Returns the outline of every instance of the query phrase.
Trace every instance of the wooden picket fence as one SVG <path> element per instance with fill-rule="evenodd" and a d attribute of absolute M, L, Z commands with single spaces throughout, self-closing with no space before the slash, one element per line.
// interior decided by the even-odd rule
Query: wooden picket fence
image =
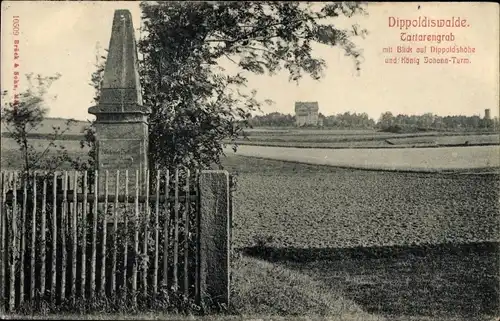
<path fill-rule="evenodd" d="M 217 257 L 228 262 L 229 255 L 208 255 L 202 251 L 229 251 L 229 246 L 218 249 L 210 248 L 212 239 L 219 236 L 209 235 L 214 228 L 209 226 L 201 227 L 201 215 L 200 172 L 178 169 L 153 174 L 147 171 L 142 189 L 139 180 L 139 172 L 135 172 L 131 181 L 128 171 L 36 173 L 1 172 L 0 237 L 0 307 L 8 311 L 14 311 L 23 304 L 44 301 L 56 305 L 82 299 L 91 299 L 97 297 L 129 297 L 136 303 L 138 297 L 152 297 L 162 291 L 175 292 L 200 302 L 203 298 L 201 294 L 211 290 L 206 279 L 212 277 L 209 271 L 199 271 L 203 266 L 214 265 L 199 261 Z M 230 217 L 216 221 L 230 226 Z M 226 186 L 222 186 L 222 196 L 225 200 Z M 206 216 L 221 214 L 207 212 Z M 103 192 L 100 181 L 104 182 Z M 231 237 L 223 236 L 223 241 Z"/>

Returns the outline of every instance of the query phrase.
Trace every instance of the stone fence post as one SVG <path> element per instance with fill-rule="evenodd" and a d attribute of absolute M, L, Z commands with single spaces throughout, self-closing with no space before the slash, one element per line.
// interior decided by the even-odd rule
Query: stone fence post
<path fill-rule="evenodd" d="M 228 171 L 214 170 L 201 171 L 199 184 L 200 198 L 199 251 L 200 267 L 199 274 L 201 302 L 205 302 L 210 301 L 228 305 L 229 304 L 230 282 L 230 231 L 231 227 L 230 214 L 230 196 L 229 175 Z"/>

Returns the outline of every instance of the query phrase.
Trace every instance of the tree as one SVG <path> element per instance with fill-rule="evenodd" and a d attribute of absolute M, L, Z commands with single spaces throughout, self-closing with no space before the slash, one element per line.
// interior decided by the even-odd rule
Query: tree
<path fill-rule="evenodd" d="M 338 46 L 354 59 L 355 66 L 359 71 L 361 54 L 350 38 L 354 36 L 364 36 L 367 32 L 354 25 L 351 31 L 335 28 L 331 19 L 340 16 L 352 17 L 357 14 L 366 14 L 361 2 L 309 4 L 294 2 L 142 2 L 144 37 L 139 43 L 139 50 L 143 57 L 140 67 L 144 103 L 153 109 L 149 121 L 149 135 L 151 159 L 150 168 L 166 168 L 177 164 L 191 166 L 208 166 L 214 163 L 220 164 L 220 158 L 223 154 L 223 140 L 228 139 L 236 149 L 235 141 L 247 126 L 252 112 L 260 109 L 262 102 L 256 100 L 255 91 L 247 88 L 247 73 L 268 74 L 272 75 L 282 70 L 288 71 L 291 81 L 299 81 L 302 76 L 307 74 L 316 79 L 320 79 L 326 66 L 325 61 L 313 56 L 312 43 L 319 43 L 330 46 Z M 238 72 L 232 75 L 227 74 L 221 67 L 223 61 L 233 63 Z"/>
<path fill-rule="evenodd" d="M 378 124 L 380 127 L 385 128 L 392 126 L 394 122 L 394 117 L 392 113 L 388 111 L 386 112 L 381 114 Z"/>
<path fill-rule="evenodd" d="M 498 117 L 494 117 L 492 124 L 492 127 L 494 131 L 498 131 L 500 128 L 500 122 Z"/>
<path fill-rule="evenodd" d="M 95 59 L 94 66 L 96 70 L 91 74 L 91 80 L 89 84 L 94 88 L 94 95 L 92 103 L 98 104 L 100 97 L 100 89 L 103 77 L 105 67 L 106 55 L 109 50 L 105 49 L 103 50 L 107 53 L 102 53 L 101 48 L 99 43 L 97 41 L 95 52 Z"/>
<path fill-rule="evenodd" d="M 96 142 L 95 129 L 93 125 L 95 121 L 89 121 L 89 125 L 84 130 L 84 137 L 80 142 L 80 148 L 89 148 L 88 154 L 86 158 L 78 157 L 72 160 L 72 167 L 77 170 L 81 171 L 94 170 L 96 169 L 96 155 L 97 157 Z M 89 85 L 94 88 L 94 96 L 91 102 L 97 105 L 99 102 L 101 85 L 105 67 L 107 49 L 103 49 L 106 53 L 102 53 L 99 43 L 96 43 L 95 60 L 94 66 L 96 70 L 92 73 Z M 89 184 L 93 184 L 94 172 L 90 171 L 88 176 Z"/>
<path fill-rule="evenodd" d="M 467 122 L 467 126 L 470 128 L 474 128 L 474 129 L 479 127 L 481 120 L 481 118 L 479 116 L 475 115 L 471 117 L 468 117 Z"/>
<path fill-rule="evenodd" d="M 423 127 L 424 128 L 429 128 L 434 123 L 435 117 L 432 113 L 426 113 L 424 114 L 419 116 L 419 126 Z"/>
<path fill-rule="evenodd" d="M 44 170 L 53 171 L 57 169 L 66 162 L 71 160 L 64 146 L 57 143 L 57 140 L 68 131 L 74 120 L 71 119 L 67 120 L 63 129 L 53 126 L 53 134 L 45 137 L 44 142 L 47 145 L 41 150 L 35 146 L 30 138 L 30 134 L 41 127 L 48 111 L 45 105 L 47 92 L 52 83 L 60 78 L 60 73 L 53 76 L 44 77 L 39 74 L 35 76 L 31 73 L 26 75 L 26 79 L 28 84 L 27 89 L 20 93 L 13 96 L 7 91 L 2 92 L 3 107 L 1 115 L 2 121 L 5 125 L 8 131 L 8 136 L 14 139 L 18 145 L 22 158 L 22 166 L 23 173 L 29 173 L 35 170 Z"/>

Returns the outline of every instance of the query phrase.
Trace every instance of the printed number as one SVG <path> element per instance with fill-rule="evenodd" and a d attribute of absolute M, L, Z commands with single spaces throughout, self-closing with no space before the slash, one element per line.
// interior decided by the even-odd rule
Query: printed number
<path fill-rule="evenodd" d="M 19 20 L 18 16 L 14 16 L 13 23 L 13 35 L 17 36 L 18 34 L 19 36 Z"/>

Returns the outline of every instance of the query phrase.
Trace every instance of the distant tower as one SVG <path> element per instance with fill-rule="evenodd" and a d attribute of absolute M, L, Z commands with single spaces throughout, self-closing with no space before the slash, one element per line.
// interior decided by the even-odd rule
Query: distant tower
<path fill-rule="evenodd" d="M 491 119 L 491 116 L 490 109 L 485 109 L 485 112 L 484 119 L 489 120 Z"/>

